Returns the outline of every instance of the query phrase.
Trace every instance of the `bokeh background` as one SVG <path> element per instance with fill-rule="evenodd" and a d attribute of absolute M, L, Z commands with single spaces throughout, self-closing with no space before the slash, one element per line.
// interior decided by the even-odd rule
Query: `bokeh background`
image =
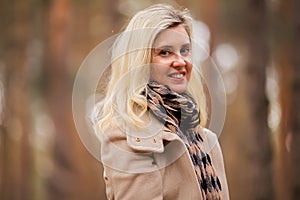
<path fill-rule="evenodd" d="M 72 88 L 76 73 L 84 59 L 92 49 L 102 41 L 120 31 L 124 24 L 133 13 L 153 3 L 166 1 L 142 0 L 138 1 L 130 0 L 0 0 L 0 200 L 87 200 L 106 199 L 101 165 L 83 146 L 76 131 L 72 115 Z M 218 65 L 223 76 L 227 98 L 227 114 L 223 131 L 219 139 L 223 150 L 230 192 L 232 200 L 300 200 L 300 36 L 300 1 L 293 0 L 177 0 L 178 4 L 189 8 L 195 19 L 201 23 L 203 40 L 212 57 Z"/>

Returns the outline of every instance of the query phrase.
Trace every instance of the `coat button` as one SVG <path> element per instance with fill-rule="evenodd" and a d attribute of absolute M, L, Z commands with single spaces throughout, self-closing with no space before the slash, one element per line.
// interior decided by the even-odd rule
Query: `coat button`
<path fill-rule="evenodd" d="M 155 138 L 153 138 L 153 142 L 156 143 L 157 142 Z"/>
<path fill-rule="evenodd" d="M 137 137 L 136 140 L 136 142 L 140 142 L 141 140 L 141 139 Z"/>

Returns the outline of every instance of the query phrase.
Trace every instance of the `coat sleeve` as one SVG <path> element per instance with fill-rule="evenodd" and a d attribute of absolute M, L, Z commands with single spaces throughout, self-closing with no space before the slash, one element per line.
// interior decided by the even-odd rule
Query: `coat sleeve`
<path fill-rule="evenodd" d="M 106 195 L 109 200 L 136 200 L 141 198 L 145 199 L 162 200 L 163 198 L 161 173 L 156 164 L 152 153 L 138 152 L 128 146 L 126 138 L 121 131 L 113 131 L 101 138 L 101 158 L 104 169 L 104 178 L 106 185 Z"/>
<path fill-rule="evenodd" d="M 217 174 L 221 183 L 222 191 L 222 195 L 224 200 L 230 200 L 228 187 L 225 169 L 223 156 L 221 148 L 217 138 L 216 134 L 215 134 L 209 130 L 206 129 L 206 136 L 208 140 L 208 145 L 205 147 L 207 151 L 211 155 L 212 161 L 213 164 Z"/>

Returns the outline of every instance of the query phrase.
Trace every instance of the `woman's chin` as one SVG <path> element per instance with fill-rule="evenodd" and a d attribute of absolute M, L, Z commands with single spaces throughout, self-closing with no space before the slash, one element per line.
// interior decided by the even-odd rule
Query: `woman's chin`
<path fill-rule="evenodd" d="M 178 93 L 184 93 L 186 90 L 186 84 L 181 84 L 183 85 L 169 85 L 170 89 L 175 92 Z"/>

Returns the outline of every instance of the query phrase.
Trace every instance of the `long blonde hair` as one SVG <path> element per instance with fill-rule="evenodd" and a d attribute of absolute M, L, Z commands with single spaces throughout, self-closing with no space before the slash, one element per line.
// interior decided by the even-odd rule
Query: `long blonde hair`
<path fill-rule="evenodd" d="M 114 44 L 112 50 L 111 74 L 109 82 L 106 88 L 106 94 L 103 100 L 97 106 L 97 115 L 96 126 L 101 130 L 117 125 L 126 126 L 134 126 L 143 127 L 145 124 L 141 117 L 147 110 L 147 103 L 146 98 L 142 93 L 149 80 L 150 74 L 150 68 L 152 52 L 151 50 L 154 42 L 157 36 L 162 30 L 182 24 L 183 24 L 192 41 L 192 19 L 187 9 L 176 9 L 170 5 L 160 4 L 156 4 L 145 9 L 135 14 L 129 22 L 123 33 L 119 35 Z M 200 120 L 201 126 L 205 126 L 207 121 L 206 101 L 201 80 L 201 75 L 200 70 L 194 66 L 188 86 L 187 91 L 195 100 L 200 110 Z"/>

